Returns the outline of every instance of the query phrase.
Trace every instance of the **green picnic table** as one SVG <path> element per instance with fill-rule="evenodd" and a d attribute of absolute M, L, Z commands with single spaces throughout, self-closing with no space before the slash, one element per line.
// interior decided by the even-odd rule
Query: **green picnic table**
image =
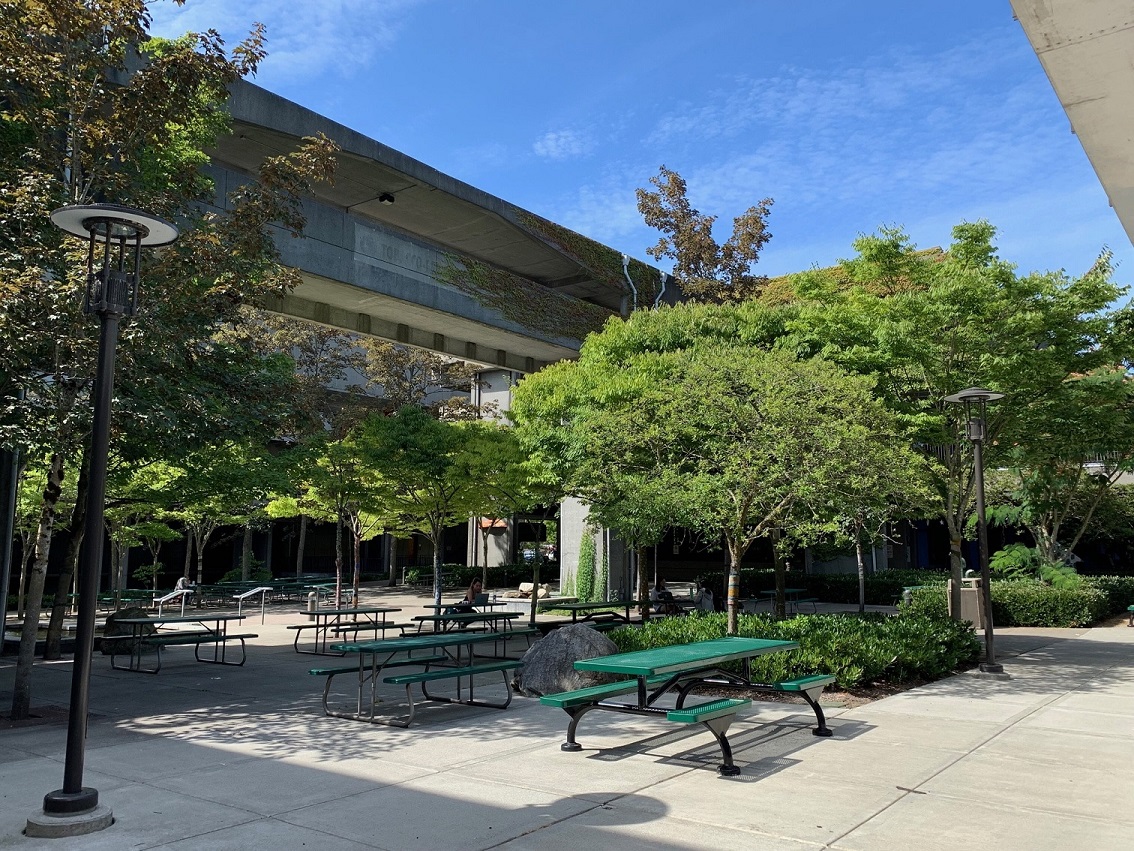
<path fill-rule="evenodd" d="M 328 716 L 408 728 L 416 712 L 411 687 L 420 683 L 423 697 L 429 701 L 503 709 L 510 705 L 512 694 L 507 672 L 522 666 L 518 660 L 491 658 L 479 663 L 474 656 L 474 645 L 507 640 L 513 634 L 459 630 L 406 636 L 390 639 L 334 644 L 331 649 L 342 653 L 359 655 L 357 665 L 312 669 L 309 674 L 327 677 L 323 695 L 323 710 Z M 380 679 L 383 683 L 405 686 L 409 710 L 407 717 L 401 718 L 378 714 L 379 699 L 377 689 Z M 353 711 L 333 709 L 329 702 L 334 677 L 342 674 L 357 675 L 357 691 Z M 475 699 L 474 676 L 501 672 L 506 696 L 502 704 Z M 427 683 L 446 679 L 457 679 L 455 697 L 439 696 L 428 692 Z M 383 676 L 389 668 L 422 667 L 423 671 Z M 462 682 L 467 679 L 468 698 L 463 697 Z"/>
<path fill-rule="evenodd" d="M 612 655 L 574 662 L 575 669 L 624 675 L 631 678 L 619 682 L 540 697 L 541 703 L 563 709 L 571 718 L 562 750 L 577 751 L 582 749 L 574 737 L 579 720 L 591 710 L 600 710 L 662 718 L 675 723 L 702 723 L 715 737 L 721 749 L 723 761 L 719 769 L 723 775 L 734 775 L 740 772 L 734 764 L 726 732 L 738 708 L 751 703 L 749 699 L 716 699 L 687 708 L 684 703 L 694 687 L 704 684 L 727 690 L 749 689 L 800 693 L 816 712 L 818 723 L 815 735 L 831 736 L 816 697 L 834 678 L 827 674 L 776 683 L 755 683 L 749 679 L 749 660 L 756 656 L 799 649 L 798 642 L 729 636 L 712 640 Z M 744 661 L 741 675 L 723 670 L 721 666 L 734 661 Z M 675 707 L 664 707 L 658 704 L 662 698 L 676 693 Z M 620 695 L 631 697 L 631 702 L 611 700 Z"/>

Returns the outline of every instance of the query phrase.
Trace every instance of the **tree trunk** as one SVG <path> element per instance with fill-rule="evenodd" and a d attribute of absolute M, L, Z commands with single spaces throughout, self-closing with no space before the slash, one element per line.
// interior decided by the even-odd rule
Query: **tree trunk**
<path fill-rule="evenodd" d="M 241 560 L 241 579 L 246 582 L 250 579 L 252 556 L 252 528 L 250 523 L 244 524 Z"/>
<path fill-rule="evenodd" d="M 397 583 L 396 561 L 395 554 L 395 539 L 388 533 L 383 533 L 382 540 L 382 551 L 388 573 L 388 587 L 394 587 Z"/>
<path fill-rule="evenodd" d="M 443 530 L 435 524 L 432 524 L 430 538 L 433 548 L 433 591 L 434 605 L 440 606 L 442 590 L 441 545 Z"/>
<path fill-rule="evenodd" d="M 356 530 L 352 530 L 353 544 L 353 567 L 352 586 L 354 603 L 357 607 L 359 598 L 361 565 L 360 561 L 361 539 L 360 533 Z"/>
<path fill-rule="evenodd" d="M 297 545 L 296 574 L 297 578 L 303 574 L 303 570 L 305 543 L 307 528 L 307 519 L 306 515 L 300 515 L 300 530 Z"/>
<path fill-rule="evenodd" d="M 780 531 L 778 528 L 772 531 L 775 586 L 776 593 L 774 610 L 776 619 L 781 620 L 786 617 L 786 571 L 780 550 Z"/>
<path fill-rule="evenodd" d="M 856 520 L 855 525 L 855 537 L 859 592 L 859 614 L 865 614 L 865 564 L 862 539 L 863 533 L 863 528 L 861 522 Z"/>
<path fill-rule="evenodd" d="M 481 530 L 483 546 L 482 579 L 482 588 L 487 588 L 487 566 L 489 550 L 489 528 L 482 527 Z"/>
<path fill-rule="evenodd" d="M 15 721 L 29 718 L 31 702 L 31 678 L 48 560 L 58 501 L 61 495 L 64 475 L 64 455 L 57 452 L 52 457 L 44 492 L 35 550 L 35 556 L 29 573 L 27 595 L 13 689 L 13 699 L 10 718 Z"/>
<path fill-rule="evenodd" d="M 961 616 L 961 593 L 963 574 L 963 561 L 961 549 L 962 540 L 960 531 L 957 527 L 952 517 L 947 517 L 947 522 L 950 538 L 950 550 L 951 584 L 949 594 L 949 606 L 953 620 L 960 620 Z"/>
<path fill-rule="evenodd" d="M 533 566 L 532 579 L 533 585 L 530 603 L 529 622 L 530 628 L 535 626 L 538 607 L 542 560 L 542 548 L 539 541 L 536 540 L 535 555 L 533 561 Z"/>
<path fill-rule="evenodd" d="M 198 588 L 203 587 L 203 571 L 204 551 L 208 538 L 211 534 L 211 530 L 204 527 L 199 527 L 193 531 L 194 547 L 196 551 L 196 562 L 197 584 Z M 204 594 L 199 592 L 195 595 L 196 601 L 196 607 L 202 608 Z"/>
<path fill-rule="evenodd" d="M 61 658 L 61 643 L 63 622 L 68 608 L 69 596 L 76 583 L 77 567 L 85 530 L 85 519 L 87 503 L 87 477 L 89 466 L 85 451 L 79 473 L 76 502 L 72 511 L 70 524 L 71 536 L 64 562 L 63 570 L 58 580 L 56 593 L 51 612 L 45 643 L 44 660 L 57 660 Z"/>
<path fill-rule="evenodd" d="M 643 569 L 643 565 L 648 563 L 644 557 L 645 547 L 638 546 L 633 549 L 637 580 L 637 598 L 639 602 L 639 609 L 643 623 L 648 622 L 651 608 L 649 596 L 649 586 L 650 578 L 647 570 Z"/>
<path fill-rule="evenodd" d="M 343 520 L 340 512 L 336 525 L 336 534 L 335 538 L 336 548 L 335 563 L 336 575 L 335 598 L 335 606 L 338 610 L 342 608 L 342 597 L 343 533 Z"/>

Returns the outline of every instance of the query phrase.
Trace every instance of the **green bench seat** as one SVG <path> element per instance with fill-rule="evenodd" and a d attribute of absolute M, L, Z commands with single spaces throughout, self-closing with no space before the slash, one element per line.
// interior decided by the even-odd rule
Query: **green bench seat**
<path fill-rule="evenodd" d="M 567 710 L 573 707 L 595 703 L 603 699 L 635 691 L 639 683 L 636 679 L 598 685 L 572 691 L 540 696 L 541 704 L 553 706 Z M 669 677 L 662 675 L 647 679 L 647 685 L 654 685 L 665 681 Z"/>
<path fill-rule="evenodd" d="M 169 646 L 194 644 L 221 643 L 231 641 L 258 638 L 258 634 L 220 634 L 202 631 L 182 632 L 167 634 L 158 633 L 142 638 L 142 644 L 150 646 Z"/>
<path fill-rule="evenodd" d="M 386 668 L 436 664 L 448 661 L 449 657 L 442 655 L 433 655 L 424 657 L 410 658 L 389 662 L 383 667 Z M 340 674 L 358 673 L 360 669 L 358 664 L 354 665 L 322 668 L 314 668 L 309 670 L 309 675 L 331 677 Z"/>
<path fill-rule="evenodd" d="M 740 707 L 751 704 L 751 699 L 721 699 L 715 701 L 681 709 L 675 709 L 667 711 L 666 716 L 668 720 L 679 723 L 692 723 L 703 722 L 733 715 Z"/>
<path fill-rule="evenodd" d="M 162 664 L 162 648 L 172 646 L 193 645 L 195 661 L 224 665 L 243 666 L 247 659 L 245 640 L 259 638 L 258 634 L 251 633 L 237 634 L 198 630 L 192 631 L 157 633 L 143 636 L 137 647 L 129 637 L 117 638 L 111 645 L 111 667 L 116 670 L 138 671 L 155 674 L 159 672 Z M 147 648 L 157 650 L 157 662 L 153 669 L 141 668 L 141 650 Z M 227 661 L 226 654 L 228 642 L 240 642 L 241 660 L 237 662 Z M 124 668 L 116 663 L 115 658 L 125 647 L 130 649 L 130 665 Z M 214 645 L 212 659 L 200 657 L 201 645 Z"/>
<path fill-rule="evenodd" d="M 817 688 L 821 689 L 835 682 L 835 677 L 831 675 L 813 675 L 787 681 L 782 681 L 770 684 L 772 690 L 780 692 L 803 692 Z"/>
<path fill-rule="evenodd" d="M 504 709 L 510 705 L 512 698 L 512 690 L 507 672 L 521 667 L 522 663 L 517 660 L 503 660 L 459 667 L 446 667 L 418 673 L 396 675 L 384 678 L 383 682 L 394 685 L 404 685 L 409 709 L 408 716 L 404 719 L 388 722 L 398 726 L 409 727 L 412 722 L 416 709 L 412 691 L 413 684 L 420 684 L 423 697 L 428 701 L 448 703 L 460 703 L 465 705 Z M 487 673 L 501 673 L 506 696 L 503 703 L 483 701 L 475 699 L 475 687 L 473 675 Z M 427 683 L 446 679 L 457 679 L 456 697 L 439 696 L 430 693 L 427 688 Z M 468 697 L 463 699 L 461 682 L 462 678 L 468 678 Z"/>
<path fill-rule="evenodd" d="M 450 668 L 441 668 L 417 673 L 396 675 L 384 678 L 383 682 L 396 685 L 403 685 L 415 683 L 422 683 L 451 678 L 470 676 L 482 673 L 491 673 L 510 670 L 522 667 L 520 662 L 512 660 Z"/>

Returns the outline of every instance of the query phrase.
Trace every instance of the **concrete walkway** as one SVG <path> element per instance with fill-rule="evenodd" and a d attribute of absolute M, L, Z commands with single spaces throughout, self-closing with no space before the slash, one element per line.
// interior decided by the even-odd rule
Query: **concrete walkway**
<path fill-rule="evenodd" d="M 517 698 L 507 711 L 428 705 L 408 731 L 324 717 L 320 708 L 322 681 L 305 673 L 328 659 L 294 654 L 286 624 L 301 621 L 290 605 L 244 624 L 258 634 L 244 669 L 196 664 L 190 648 L 169 648 L 158 676 L 113 672 L 106 657 L 95 657 L 85 780 L 114 812 L 116 824 L 101 833 L 65 840 L 28 839 L 20 833 L 45 793 L 61 786 L 70 662 L 40 664 L 35 671 L 34 704 L 43 717 L 36 723 L 0 730 L 0 849 L 178 849 L 571 849 L 585 845 L 673 849 L 1049 849 L 1130 847 L 1134 821 L 1134 629 L 1005 631 L 999 635 L 1009 682 L 962 675 L 853 709 L 830 708 L 831 740 L 811 736 L 811 713 L 802 705 L 755 702 L 730 731 L 741 776 L 718 777 L 719 750 L 707 732 L 630 716 L 591 714 L 580 723 L 581 754 L 560 752 L 567 716 L 532 699 Z M 0 711 L 10 707 L 13 659 L 0 659 Z M 363 602 L 398 599 L 374 594 Z"/>

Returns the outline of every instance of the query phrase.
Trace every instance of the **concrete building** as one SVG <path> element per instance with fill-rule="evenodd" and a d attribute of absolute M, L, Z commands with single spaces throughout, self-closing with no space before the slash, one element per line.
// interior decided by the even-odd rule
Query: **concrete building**
<path fill-rule="evenodd" d="M 446 355 L 481 366 L 474 399 L 507 411 L 516 381 L 552 362 L 575 357 L 586 333 L 600 328 L 607 318 L 642 304 L 676 300 L 658 270 L 453 178 L 361 134 L 251 84 L 242 81 L 231 89 L 232 133 L 218 141 L 210 168 L 220 203 L 268 157 L 293 151 L 304 137 L 323 133 L 340 147 L 334 184 L 318 186 L 302 205 L 308 223 L 301 241 L 282 236 L 277 241 L 284 263 L 299 270 L 303 281 L 294 292 L 263 306 L 273 312 Z M 565 546 L 559 562 L 574 567 L 585 511 L 576 503 L 565 508 L 559 524 Z M 488 527 L 489 561 L 496 564 L 512 556 L 516 542 L 513 530 Z M 468 532 L 469 560 L 483 559 L 484 529 L 475 521 Z M 622 576 L 620 548 L 610 551 L 612 573 Z M 600 552 L 608 536 L 598 535 Z"/>

